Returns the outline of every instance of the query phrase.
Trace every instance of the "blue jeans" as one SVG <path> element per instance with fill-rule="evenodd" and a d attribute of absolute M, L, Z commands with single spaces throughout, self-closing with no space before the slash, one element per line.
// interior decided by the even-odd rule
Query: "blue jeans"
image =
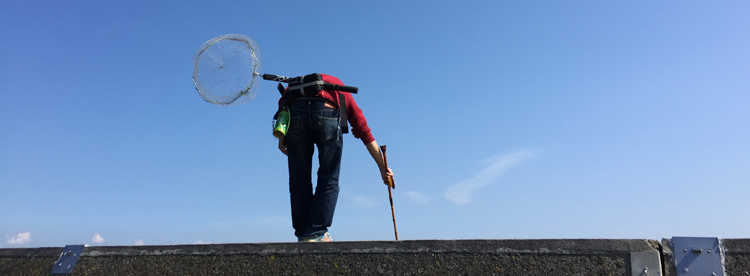
<path fill-rule="evenodd" d="M 339 119 L 339 110 L 326 107 L 323 98 L 299 99 L 290 105 L 290 125 L 285 138 L 288 153 L 289 185 L 293 226 L 297 237 L 304 237 L 325 234 L 332 223 L 339 190 L 339 177 L 343 143 Z M 317 174 L 317 183 L 314 194 L 311 177 L 314 144 L 318 149 L 319 168 Z"/>

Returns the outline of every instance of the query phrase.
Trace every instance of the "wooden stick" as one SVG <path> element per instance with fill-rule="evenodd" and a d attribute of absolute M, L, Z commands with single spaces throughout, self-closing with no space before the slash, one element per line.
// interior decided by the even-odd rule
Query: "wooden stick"
<path fill-rule="evenodd" d="M 398 242 L 398 235 L 396 223 L 395 214 L 391 188 L 395 189 L 395 182 L 392 176 L 391 175 L 388 179 L 389 185 L 388 184 L 389 199 L 391 207 L 392 214 L 394 227 L 395 238 Z M 382 145 L 380 148 L 383 159 L 385 173 L 388 169 L 386 153 L 386 145 Z"/>

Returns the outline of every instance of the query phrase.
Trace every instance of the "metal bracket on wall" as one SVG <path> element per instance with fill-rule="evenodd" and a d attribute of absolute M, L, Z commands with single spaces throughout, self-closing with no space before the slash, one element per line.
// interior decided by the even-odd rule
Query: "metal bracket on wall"
<path fill-rule="evenodd" d="M 696 275 L 715 276 L 724 276 L 724 257 L 723 250 L 720 239 L 715 237 L 711 238 L 693 237 L 673 237 L 672 239 L 674 262 L 677 275 L 684 276 Z"/>
<path fill-rule="evenodd" d="M 631 271 L 633 276 L 662 276 L 660 253 L 657 251 L 652 251 L 648 252 L 630 252 Z"/>
<path fill-rule="evenodd" d="M 79 258 L 83 249 L 86 245 L 68 245 L 64 247 L 64 248 L 58 260 L 56 261 L 52 270 L 52 274 L 70 274 Z"/>

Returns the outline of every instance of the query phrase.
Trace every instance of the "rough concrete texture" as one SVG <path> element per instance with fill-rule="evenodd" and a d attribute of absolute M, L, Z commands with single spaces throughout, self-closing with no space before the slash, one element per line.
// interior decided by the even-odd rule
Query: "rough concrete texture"
<path fill-rule="evenodd" d="M 677 276 L 674 261 L 673 246 L 670 239 L 663 239 L 661 244 L 662 252 L 662 268 L 664 272 L 664 276 Z"/>
<path fill-rule="evenodd" d="M 425 240 L 413 241 L 338 242 L 313 244 L 285 243 L 154 246 L 105 247 L 86 247 L 71 275 L 337 275 L 341 274 L 362 275 L 393 274 L 392 275 L 629 275 L 629 252 L 655 251 L 654 247 L 645 240 Z M 0 249 L 0 275 L 48 275 L 62 248 L 38 248 L 34 249 Z"/>
<path fill-rule="evenodd" d="M 98 247 L 85 248 L 71 275 L 338 275 L 342 274 L 357 275 L 609 275 L 633 275 L 630 269 L 630 252 L 659 251 L 662 246 L 657 241 L 637 240 L 421 240 L 409 241 L 338 242 L 313 244 L 285 243 L 231 244 L 156 246 Z M 0 275 L 48 275 L 63 247 L 54 248 L 0 249 Z M 750 240 L 725 240 L 727 269 L 728 275 L 742 275 L 750 269 Z M 670 252 L 668 248 L 664 247 L 665 254 Z M 677 275 L 673 272 L 666 275 Z"/>
<path fill-rule="evenodd" d="M 728 276 L 750 276 L 750 239 L 722 239 L 722 245 L 725 252 L 725 271 Z"/>

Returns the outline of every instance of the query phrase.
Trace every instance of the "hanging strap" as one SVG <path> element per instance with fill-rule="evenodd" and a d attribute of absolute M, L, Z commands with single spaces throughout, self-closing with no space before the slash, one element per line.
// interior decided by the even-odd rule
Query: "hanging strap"
<path fill-rule="evenodd" d="M 346 104 L 345 95 L 341 93 L 338 93 L 339 97 L 339 102 L 340 116 L 342 131 L 344 134 L 348 133 L 348 127 L 347 112 L 347 108 Z"/>

